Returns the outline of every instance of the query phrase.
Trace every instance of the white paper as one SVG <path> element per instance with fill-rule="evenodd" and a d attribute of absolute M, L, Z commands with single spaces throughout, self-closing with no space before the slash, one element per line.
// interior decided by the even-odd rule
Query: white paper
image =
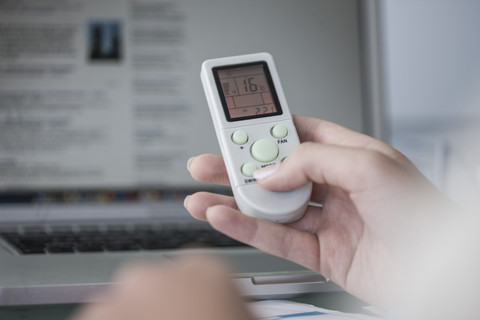
<path fill-rule="evenodd" d="M 282 300 L 268 300 L 249 303 L 249 307 L 253 315 L 260 320 L 279 320 L 283 319 L 296 320 L 378 320 L 382 318 L 360 314 L 347 313 L 316 307 L 312 305 Z"/>

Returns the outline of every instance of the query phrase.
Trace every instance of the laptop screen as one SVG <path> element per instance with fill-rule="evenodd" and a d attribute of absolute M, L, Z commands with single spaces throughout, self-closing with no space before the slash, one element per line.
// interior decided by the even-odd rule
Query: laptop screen
<path fill-rule="evenodd" d="M 130 202 L 162 202 L 168 199 L 182 202 L 185 195 L 197 189 L 213 188 L 221 193 L 228 191 L 194 182 L 185 168 L 189 157 L 205 152 L 220 153 L 199 78 L 201 61 L 210 58 L 266 51 L 274 56 L 283 86 L 293 113 L 328 119 L 359 131 L 365 131 L 362 102 L 358 3 L 354 1 L 282 0 L 274 2 L 263 0 L 216 0 L 212 1 L 186 0 L 157 1 L 97 0 L 42 1 L 28 0 L 20 2 L 10 1 L 0 4 L 0 204 Z"/>

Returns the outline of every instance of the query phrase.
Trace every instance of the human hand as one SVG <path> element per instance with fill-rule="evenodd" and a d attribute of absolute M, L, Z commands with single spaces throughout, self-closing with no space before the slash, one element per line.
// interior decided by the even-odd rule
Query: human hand
<path fill-rule="evenodd" d="M 216 229 L 230 236 L 267 252 L 293 261 L 324 275 L 351 293 L 377 306 L 388 308 L 402 280 L 399 276 L 407 270 L 399 270 L 399 266 L 405 266 L 405 259 L 411 258 L 413 248 L 418 248 L 430 223 L 439 219 L 441 209 L 451 205 L 405 156 L 383 142 L 323 120 L 296 116 L 294 120 L 302 143 L 279 167 L 268 167 L 256 172 L 255 177 L 263 187 L 273 190 L 289 190 L 314 181 L 311 202 L 320 203 L 324 207 L 310 206 L 300 220 L 283 225 L 257 219 L 240 214 L 232 197 L 201 192 L 188 196 L 185 202 L 186 207 L 195 218 L 208 221 Z M 230 185 L 222 157 L 218 155 L 204 154 L 189 160 L 189 167 L 192 177 L 199 181 Z"/>
<path fill-rule="evenodd" d="M 195 319 L 202 320 L 223 320 L 227 319 L 240 320 L 247 320 L 252 319 L 231 280 L 228 267 L 214 257 L 195 256 L 182 258 L 170 265 L 153 262 L 136 263 L 125 267 L 118 272 L 115 282 L 119 284 L 96 299 L 98 301 L 83 307 L 71 320 L 129 320 L 133 319 L 142 320 L 164 319 L 187 320 Z"/>

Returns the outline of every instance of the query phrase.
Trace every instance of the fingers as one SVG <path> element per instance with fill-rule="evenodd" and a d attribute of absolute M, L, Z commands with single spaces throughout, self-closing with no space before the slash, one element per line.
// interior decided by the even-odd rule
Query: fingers
<path fill-rule="evenodd" d="M 262 186 L 271 190 L 289 190 L 302 186 L 311 181 L 320 184 L 335 186 L 349 192 L 367 188 L 368 185 L 384 183 L 384 178 L 397 171 L 397 163 L 379 152 L 366 150 L 313 143 L 303 143 L 279 166 L 272 166 L 258 171 L 253 175 Z"/>
<path fill-rule="evenodd" d="M 396 150 L 383 142 L 363 134 L 355 132 L 336 124 L 325 120 L 299 116 L 293 116 L 301 141 L 310 141 L 325 144 L 343 147 L 367 150 L 378 152 L 400 163 L 412 166 L 409 160 Z M 230 184 L 222 156 L 213 154 L 203 154 L 188 160 L 188 168 L 193 178 L 197 181 L 227 186 Z"/>
<path fill-rule="evenodd" d="M 380 152 L 394 159 L 401 159 L 405 162 L 406 158 L 402 154 L 387 144 L 370 136 L 350 130 L 342 126 L 325 120 L 301 116 L 294 116 L 295 125 L 301 141 L 306 142 L 310 141 L 327 144 L 372 150 Z"/>
<path fill-rule="evenodd" d="M 186 197 L 184 204 L 185 207 L 190 213 L 193 217 L 199 220 L 206 220 L 205 212 L 209 207 L 217 205 L 222 205 L 237 209 L 236 203 L 233 197 L 222 195 L 205 192 L 198 192 L 194 194 Z"/>
<path fill-rule="evenodd" d="M 141 286 L 150 287 L 153 282 L 160 283 L 172 278 L 168 275 L 174 273 L 193 274 L 201 273 L 205 277 L 209 277 L 213 278 L 218 275 L 227 274 L 231 271 L 225 261 L 220 260 L 217 256 L 205 254 L 193 254 L 181 255 L 172 262 L 158 261 L 154 260 L 150 261 L 137 261 L 128 263 L 120 268 L 116 273 L 113 281 L 123 286 L 117 289 L 127 290 L 129 285 L 135 287 Z"/>
<path fill-rule="evenodd" d="M 105 293 L 106 298 L 102 302 L 88 305 L 75 315 L 75 320 L 140 319 L 200 319 L 204 320 L 223 319 L 252 319 L 230 277 L 231 269 L 225 262 L 211 255 L 185 255 L 176 259 L 169 264 L 152 261 L 146 262 L 138 262 L 124 267 L 117 273 L 115 280 L 119 284 Z M 189 302 L 189 307 L 185 309 L 185 301 Z"/>
<path fill-rule="evenodd" d="M 194 179 L 198 181 L 222 185 L 226 186 L 230 185 L 225 165 L 223 161 L 223 157 L 219 155 L 211 154 L 203 154 L 189 159 L 187 166 L 189 171 Z"/>
<path fill-rule="evenodd" d="M 249 217 L 228 206 L 217 205 L 208 209 L 206 215 L 207 219 L 212 226 L 219 231 L 233 238 L 266 252 L 295 262 L 313 270 L 319 270 L 319 243 L 316 235 L 284 225 Z M 310 208 L 309 210 L 321 210 L 318 208 Z"/>
<path fill-rule="evenodd" d="M 119 319 L 121 314 L 119 308 L 116 308 L 114 304 L 110 302 L 103 302 L 101 303 L 91 304 L 87 307 L 83 307 L 76 311 L 74 315 L 71 320 L 98 320 Z"/>

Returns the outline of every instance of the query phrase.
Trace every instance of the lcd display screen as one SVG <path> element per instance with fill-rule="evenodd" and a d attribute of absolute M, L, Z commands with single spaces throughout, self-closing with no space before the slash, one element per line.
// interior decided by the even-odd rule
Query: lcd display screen
<path fill-rule="evenodd" d="M 227 120 L 232 121 L 243 120 L 282 114 L 282 112 L 267 64 L 263 62 L 258 62 L 238 65 L 217 67 L 213 69 L 214 74 L 219 93 Z"/>

